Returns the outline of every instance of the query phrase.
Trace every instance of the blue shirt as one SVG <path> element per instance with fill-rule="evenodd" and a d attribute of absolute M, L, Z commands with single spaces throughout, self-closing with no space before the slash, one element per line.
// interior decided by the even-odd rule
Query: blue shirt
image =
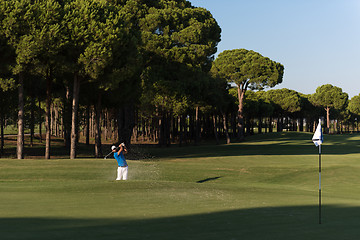
<path fill-rule="evenodd" d="M 118 164 L 119 167 L 123 167 L 127 166 L 127 163 L 123 154 L 123 152 L 121 152 L 118 156 L 118 152 L 115 152 L 114 154 L 114 158 L 117 160 Z"/>

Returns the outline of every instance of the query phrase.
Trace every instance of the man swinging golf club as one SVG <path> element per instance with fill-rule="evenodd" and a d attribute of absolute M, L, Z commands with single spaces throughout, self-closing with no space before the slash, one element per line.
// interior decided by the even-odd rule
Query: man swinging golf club
<path fill-rule="evenodd" d="M 112 146 L 111 149 L 114 154 L 114 158 L 117 160 L 118 166 L 117 172 L 117 176 L 116 180 L 127 180 L 128 174 L 128 166 L 124 156 L 124 153 L 127 153 L 127 150 L 124 143 L 121 143 L 118 148 L 116 146 Z"/>

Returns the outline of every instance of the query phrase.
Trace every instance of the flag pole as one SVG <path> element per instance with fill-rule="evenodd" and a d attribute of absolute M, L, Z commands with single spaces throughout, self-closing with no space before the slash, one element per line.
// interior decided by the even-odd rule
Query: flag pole
<path fill-rule="evenodd" d="M 321 224 L 321 143 L 319 146 L 319 224 Z"/>
<path fill-rule="evenodd" d="M 315 132 L 312 139 L 316 147 L 319 147 L 319 224 L 321 224 L 321 146 L 323 142 L 323 137 L 321 123 L 321 119 L 319 119 L 319 122 Z"/>

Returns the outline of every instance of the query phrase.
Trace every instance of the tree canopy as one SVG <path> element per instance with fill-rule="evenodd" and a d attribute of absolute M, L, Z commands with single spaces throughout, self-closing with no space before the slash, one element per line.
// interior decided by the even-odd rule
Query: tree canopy
<path fill-rule="evenodd" d="M 233 50 L 227 50 L 219 54 L 219 55 L 214 62 L 213 67 L 213 72 L 216 74 L 241 87 L 245 91 L 248 87 L 253 90 L 262 90 L 267 87 L 273 87 L 282 82 L 284 68 L 281 64 L 271 60 L 252 50 L 240 49 Z"/>
<path fill-rule="evenodd" d="M 334 86 L 330 84 L 326 84 L 317 88 L 315 93 L 310 96 L 310 100 L 315 106 L 319 106 L 323 107 L 326 111 L 327 119 L 327 131 L 329 131 L 330 125 L 330 110 L 333 109 L 340 110 L 345 107 L 348 103 L 348 94 L 342 91 L 342 89 L 338 87 Z"/>
<path fill-rule="evenodd" d="M 239 106 L 238 110 L 239 128 L 239 138 L 243 138 L 243 99 L 248 88 L 255 90 L 262 90 L 266 87 L 273 87 L 282 82 L 284 69 L 283 65 L 271 60 L 252 50 L 240 49 L 236 49 L 234 50 L 227 50 L 219 54 L 219 55 L 214 62 L 211 70 L 213 75 L 221 77 L 227 80 L 228 82 L 236 84 L 238 91 Z"/>
<path fill-rule="evenodd" d="M 202 74 L 209 71 L 211 66 L 212 61 L 217 50 L 217 45 L 220 40 L 220 34 L 221 30 L 216 21 L 208 10 L 201 8 L 192 7 L 190 3 L 184 0 L 178 1 L 144 1 L 146 7 L 139 21 L 142 42 L 140 49 L 144 63 L 144 69 L 141 76 L 142 80 L 143 95 L 142 99 L 155 99 L 155 105 L 167 108 L 171 105 L 176 105 L 178 101 L 186 105 L 189 101 L 196 102 L 201 95 L 202 89 L 206 83 L 206 77 Z M 171 104 L 165 102 L 175 102 Z"/>
<path fill-rule="evenodd" d="M 358 95 L 351 98 L 351 100 L 349 102 L 349 107 L 348 105 L 350 112 L 351 112 L 357 115 L 360 115 L 360 95 Z"/>
<path fill-rule="evenodd" d="M 287 125 L 303 125 L 304 118 L 310 131 L 313 120 L 327 110 L 328 125 L 330 121 L 329 109 L 333 109 L 331 118 L 351 122 L 359 114 L 357 97 L 352 98 L 347 109 L 348 95 L 340 89 L 329 84 L 319 87 L 314 95 L 308 96 L 286 88 L 264 92 L 264 88 L 272 88 L 283 81 L 284 66 L 252 50 L 238 49 L 222 51 L 215 60 L 218 44 L 221 39 L 221 29 L 213 15 L 206 9 L 192 6 L 190 2 L 185 0 L 55 0 L 43 1 L 21 0 L 0 1 L 0 103 L 0 124 L 2 129 L 7 122 L 15 123 L 17 117 L 18 135 L 18 158 L 23 158 L 24 138 L 24 129 L 29 127 L 33 138 L 35 121 L 39 122 L 39 131 L 45 116 L 46 136 L 45 158 L 50 158 L 50 143 L 53 125 L 61 122 L 64 144 L 70 151 L 70 158 L 75 158 L 80 130 L 89 132 L 90 118 L 95 142 L 95 156 L 102 156 L 101 137 L 105 126 L 117 132 L 118 139 L 127 143 L 139 132 L 169 146 L 170 136 L 181 143 L 185 138 L 197 141 L 203 136 L 214 136 L 218 144 L 220 134 L 226 135 L 228 144 L 231 136 L 243 139 L 245 132 L 253 134 L 256 123 L 260 134 L 264 126 L 271 131 L 275 123 L 281 132 L 283 121 L 287 121 Z M 18 98 L 18 114 L 4 106 L 16 104 Z M 87 132 L 87 145 L 90 138 Z"/>

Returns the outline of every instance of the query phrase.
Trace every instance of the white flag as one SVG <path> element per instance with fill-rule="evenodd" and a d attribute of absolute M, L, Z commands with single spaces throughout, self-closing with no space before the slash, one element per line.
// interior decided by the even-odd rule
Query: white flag
<path fill-rule="evenodd" d="M 313 136 L 312 141 L 314 142 L 315 146 L 318 146 L 322 144 L 323 142 L 323 137 L 321 124 L 321 120 L 319 118 L 319 123 L 315 132 Z"/>

